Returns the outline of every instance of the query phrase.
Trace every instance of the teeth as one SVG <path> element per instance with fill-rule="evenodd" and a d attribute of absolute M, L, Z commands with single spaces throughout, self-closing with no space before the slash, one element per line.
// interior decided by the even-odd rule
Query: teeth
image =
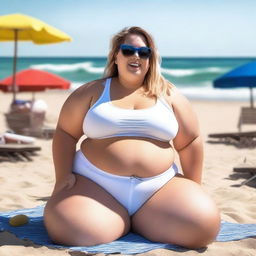
<path fill-rule="evenodd" d="M 139 67 L 139 64 L 135 63 L 130 63 L 130 65 L 135 67 Z"/>

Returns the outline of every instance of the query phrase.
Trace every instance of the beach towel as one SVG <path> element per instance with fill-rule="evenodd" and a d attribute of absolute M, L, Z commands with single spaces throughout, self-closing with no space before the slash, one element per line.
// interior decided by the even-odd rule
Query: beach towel
<path fill-rule="evenodd" d="M 178 251 L 186 251 L 189 250 L 176 245 L 152 242 L 139 235 L 132 233 L 126 235 L 117 240 L 110 243 L 95 246 L 83 247 L 70 247 L 54 244 L 49 238 L 43 223 L 43 212 L 44 206 L 39 206 L 34 208 L 17 210 L 8 212 L 0 212 L 0 231 L 8 231 L 14 234 L 21 239 L 28 239 L 32 241 L 36 244 L 58 248 L 65 248 L 71 250 L 92 253 L 101 253 L 110 254 L 114 253 L 131 254 L 135 254 L 163 248 Z M 226 222 L 222 222 L 220 231 L 215 241 L 221 242 L 238 240 L 251 237 L 256 237 L 256 224 L 239 224 Z M 29 223 L 18 227 L 9 226 L 9 218 L 19 214 L 23 214 L 29 216 Z"/>

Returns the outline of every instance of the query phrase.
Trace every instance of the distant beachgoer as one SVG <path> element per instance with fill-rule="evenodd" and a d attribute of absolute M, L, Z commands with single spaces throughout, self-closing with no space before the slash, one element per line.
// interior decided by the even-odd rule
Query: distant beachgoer
<path fill-rule="evenodd" d="M 85 84 L 72 93 L 62 107 L 53 141 L 53 154 L 56 176 L 56 183 L 51 197 L 47 203 L 44 214 L 45 225 L 52 240 L 58 243 L 67 245 L 88 246 L 110 242 L 132 231 L 137 233 L 152 241 L 171 243 L 190 248 L 204 247 L 215 239 L 220 227 L 220 214 L 215 204 L 200 186 L 203 160 L 203 148 L 197 118 L 189 102 L 174 85 L 164 79 L 160 72 L 159 57 L 152 37 L 140 27 L 132 27 L 124 29 L 113 37 L 104 78 Z M 179 157 L 181 169 L 180 173 L 174 162 L 176 152 Z M 76 152 L 76 145 L 84 134 L 87 138 L 82 141 L 80 149 Z"/>

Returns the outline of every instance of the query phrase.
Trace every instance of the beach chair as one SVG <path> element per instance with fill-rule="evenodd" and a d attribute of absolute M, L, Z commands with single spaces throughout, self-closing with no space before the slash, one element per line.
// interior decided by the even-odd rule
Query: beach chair
<path fill-rule="evenodd" d="M 255 179 L 256 179 L 256 166 L 243 166 L 239 167 L 234 167 L 233 170 L 235 172 L 249 172 L 251 175 L 251 177 L 247 179 L 240 184 L 240 186 L 242 186 Z"/>
<path fill-rule="evenodd" d="M 2 142 L 1 144 L 15 143 L 16 144 L 33 144 L 35 142 L 35 138 L 30 136 L 26 136 L 9 132 L 4 132 L 4 133 L 0 135 L 1 142 Z"/>
<path fill-rule="evenodd" d="M 0 162 L 7 160 L 12 161 L 10 162 L 25 161 L 30 161 L 34 160 L 30 157 L 36 155 L 36 152 L 41 150 L 41 147 L 33 145 L 23 144 L 14 144 L 9 143 L 11 144 L 1 144 L 0 147 Z"/>
<path fill-rule="evenodd" d="M 250 132 L 239 132 L 223 133 L 209 134 L 208 137 L 211 138 L 218 139 L 218 141 L 217 142 L 230 144 L 234 144 L 241 147 L 251 147 L 256 145 L 256 131 L 252 131 Z"/>
<path fill-rule="evenodd" d="M 43 130 L 46 112 L 46 111 L 47 110 L 38 108 L 36 104 L 37 101 L 15 100 L 10 106 L 9 111 L 5 114 L 7 126 L 15 133 L 25 135 L 37 137 L 43 137 Z"/>
<path fill-rule="evenodd" d="M 247 124 L 256 124 L 256 108 L 250 107 L 242 107 L 241 110 L 239 119 L 238 124 L 238 130 L 241 132 L 242 125 Z"/>
<path fill-rule="evenodd" d="M 45 113 L 35 113 L 31 112 L 17 113 L 11 112 L 5 114 L 6 118 L 6 121 L 9 128 L 16 133 L 31 136 L 40 137 L 42 133 L 43 124 L 45 117 Z"/>

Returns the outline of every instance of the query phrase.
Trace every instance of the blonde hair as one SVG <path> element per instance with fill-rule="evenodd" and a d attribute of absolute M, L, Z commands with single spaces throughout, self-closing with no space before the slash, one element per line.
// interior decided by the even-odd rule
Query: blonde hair
<path fill-rule="evenodd" d="M 148 96 L 154 96 L 158 97 L 162 95 L 170 95 L 170 89 L 173 85 L 163 77 L 160 71 L 160 67 L 161 59 L 158 53 L 154 42 L 152 36 L 143 29 L 139 27 L 126 27 L 118 33 L 114 35 L 111 41 L 110 50 L 108 57 L 108 61 L 104 71 L 104 77 L 114 77 L 118 76 L 118 71 L 117 66 L 115 63 L 115 57 L 119 50 L 121 44 L 123 44 L 125 40 L 127 35 L 134 34 L 142 36 L 145 40 L 146 45 L 151 48 L 152 52 L 149 61 L 149 68 L 144 80 L 145 89 Z"/>

